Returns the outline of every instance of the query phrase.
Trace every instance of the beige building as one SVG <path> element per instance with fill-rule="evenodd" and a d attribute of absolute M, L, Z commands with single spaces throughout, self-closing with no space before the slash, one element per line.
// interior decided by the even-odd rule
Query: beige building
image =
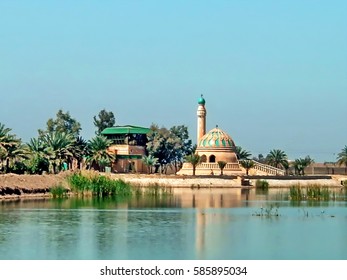
<path fill-rule="evenodd" d="M 112 145 L 108 148 L 108 152 L 116 156 L 116 161 L 112 163 L 111 170 L 113 172 L 127 173 L 128 172 L 147 172 L 147 168 L 142 160 L 146 153 L 146 148 L 147 138 L 146 134 L 150 131 L 149 128 L 140 127 L 136 126 L 127 125 L 125 126 L 120 126 L 110 127 L 103 130 L 102 133 L 106 138 L 112 141 Z"/>
<path fill-rule="evenodd" d="M 217 161 L 225 161 L 227 164 L 223 170 L 223 174 L 228 175 L 241 175 L 244 173 L 240 167 L 235 151 L 235 143 L 229 135 L 218 127 L 214 128 L 207 133 L 206 132 L 206 118 L 207 112 L 205 106 L 206 102 L 202 95 L 198 100 L 197 119 L 197 147 L 196 152 L 201 158 L 201 163 L 196 168 L 196 175 L 212 175 L 210 174 L 219 175 L 220 173 L 220 169 Z M 188 163 L 184 163 L 182 169 L 176 174 L 183 175 L 192 175 L 192 166 Z"/>

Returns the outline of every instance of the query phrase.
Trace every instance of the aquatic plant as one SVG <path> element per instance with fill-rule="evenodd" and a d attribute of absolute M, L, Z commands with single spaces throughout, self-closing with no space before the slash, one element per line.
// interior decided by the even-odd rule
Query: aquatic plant
<path fill-rule="evenodd" d="M 68 196 L 68 189 L 67 189 L 63 186 L 59 184 L 60 185 L 56 185 L 50 188 L 50 193 L 51 193 L 53 198 L 64 198 Z"/>
<path fill-rule="evenodd" d="M 301 201 L 302 200 L 324 200 L 326 201 L 332 199 L 336 199 L 337 196 L 335 192 L 331 192 L 327 187 L 323 187 L 319 185 L 310 185 L 305 187 L 298 185 L 294 185 L 290 187 L 289 196 L 291 200 Z"/>
<path fill-rule="evenodd" d="M 88 194 L 97 197 L 122 196 L 126 196 L 131 195 L 131 184 L 127 183 L 120 179 L 114 180 L 108 177 L 101 175 L 97 173 L 89 173 L 85 175 L 80 173 L 74 173 L 67 178 L 69 184 L 74 192 L 83 196 L 83 195 Z"/>
<path fill-rule="evenodd" d="M 271 217 L 277 217 L 279 216 L 278 207 L 277 205 L 272 205 L 272 203 L 269 207 L 265 208 L 261 207 L 260 210 L 260 212 L 256 212 L 252 215 L 254 216 Z"/>
<path fill-rule="evenodd" d="M 269 184 L 268 181 L 264 180 L 258 180 L 260 179 L 256 180 L 255 187 L 258 189 L 267 190 L 269 188 Z"/>

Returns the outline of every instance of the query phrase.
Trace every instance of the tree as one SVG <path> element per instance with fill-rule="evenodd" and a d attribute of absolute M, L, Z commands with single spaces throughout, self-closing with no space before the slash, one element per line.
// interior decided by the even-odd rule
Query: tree
<path fill-rule="evenodd" d="M 109 111 L 109 112 L 104 109 L 99 112 L 98 116 L 94 116 L 93 118 L 94 122 L 93 122 L 97 129 L 95 133 L 98 135 L 100 135 L 103 130 L 108 127 L 111 127 L 115 125 L 115 118 L 113 112 Z"/>
<path fill-rule="evenodd" d="M 107 152 L 107 148 L 113 143 L 105 137 L 100 135 L 98 135 L 93 138 L 89 140 L 87 146 L 89 151 L 89 155 L 87 159 L 87 162 L 92 166 L 96 166 L 100 171 L 108 164 L 115 160 L 115 156 L 114 155 Z"/>
<path fill-rule="evenodd" d="M 56 115 L 56 119 L 54 119 L 50 118 L 47 122 L 47 126 L 46 130 L 38 130 L 40 137 L 44 137 L 45 134 L 50 133 L 56 132 L 68 134 L 72 134 L 74 138 L 78 138 L 81 128 L 81 126 L 79 122 L 75 119 L 71 117 L 69 112 L 68 111 L 65 113 L 61 110 L 59 110 Z"/>
<path fill-rule="evenodd" d="M 221 171 L 221 175 L 220 173 L 221 177 L 223 174 L 223 170 L 225 167 L 227 163 L 228 162 L 223 161 L 219 161 L 217 162 L 219 167 Z"/>
<path fill-rule="evenodd" d="M 345 173 L 347 173 L 347 144 L 341 151 L 338 155 L 337 158 L 337 162 L 339 166 L 344 165 L 346 170 L 345 169 Z"/>
<path fill-rule="evenodd" d="M 88 154 L 88 148 L 87 141 L 83 139 L 83 138 L 79 136 L 80 137 L 75 138 L 71 150 L 72 158 L 76 160 L 77 162 L 77 168 L 80 169 L 81 167 L 81 162 L 82 162 L 84 157 Z"/>
<path fill-rule="evenodd" d="M 10 162 L 11 160 L 20 158 L 22 154 L 24 157 L 24 152 L 23 147 L 21 143 L 21 140 L 17 138 L 14 134 L 10 134 L 11 130 L 10 128 L 6 128 L 4 124 L 0 123 L 0 162 L 2 167 L 3 165 L 3 161 L 5 161 L 5 172 L 9 172 L 9 168 Z"/>
<path fill-rule="evenodd" d="M 310 156 L 307 156 L 304 158 L 295 159 L 294 163 L 293 164 L 295 171 L 298 175 L 305 175 L 304 170 L 304 169 L 312 163 L 314 162 L 313 159 L 310 158 Z"/>
<path fill-rule="evenodd" d="M 49 162 L 48 158 L 49 156 L 46 152 L 46 148 L 41 138 L 31 138 L 29 142 L 26 144 L 26 148 L 28 151 L 29 156 L 29 160 L 27 166 L 29 172 L 33 174 L 42 174 L 43 171 L 48 172 L 49 170 Z"/>
<path fill-rule="evenodd" d="M 74 137 L 72 134 L 68 134 L 64 132 L 55 131 L 45 134 L 43 140 L 45 147 L 45 152 L 47 156 L 49 163 L 52 168 L 53 173 L 56 173 L 61 170 L 63 162 L 68 162 L 70 157 L 72 156 L 71 150 L 74 143 Z"/>
<path fill-rule="evenodd" d="M 254 162 L 253 160 L 245 159 L 246 160 L 241 160 L 240 163 L 242 167 L 246 169 L 246 175 L 249 175 L 249 170 L 254 167 Z"/>
<path fill-rule="evenodd" d="M 188 155 L 185 157 L 185 161 L 191 164 L 193 169 L 193 174 L 191 175 L 195 176 L 196 168 L 199 163 L 200 163 L 201 159 L 199 155 L 197 154 L 190 154 L 192 155 Z"/>
<path fill-rule="evenodd" d="M 186 126 L 173 126 L 172 128 L 168 129 L 164 127 L 160 128 L 155 124 L 151 124 L 150 131 L 147 135 L 148 140 L 147 145 L 147 150 L 149 154 L 158 159 L 158 162 L 161 167 L 162 171 L 165 171 L 168 165 L 170 164 L 174 165 L 176 171 L 183 161 L 185 156 L 191 153 L 192 149 L 192 144 L 188 134 L 188 130 Z"/>
<path fill-rule="evenodd" d="M 154 156 L 150 155 L 148 156 L 144 156 L 142 160 L 147 167 L 149 175 L 150 174 L 151 174 L 153 169 L 153 165 L 154 167 L 158 160 L 159 159 L 152 157 Z"/>
<path fill-rule="evenodd" d="M 241 148 L 243 147 L 237 146 L 236 146 L 235 150 L 238 160 L 242 160 L 249 159 L 249 158 L 251 155 L 251 153 L 243 149 Z"/>
<path fill-rule="evenodd" d="M 267 164 L 268 164 L 277 168 L 283 168 L 283 165 L 286 164 L 287 160 L 287 156 L 285 152 L 281 150 L 277 149 L 273 149 L 275 150 L 271 150 L 267 156 L 266 159 Z"/>

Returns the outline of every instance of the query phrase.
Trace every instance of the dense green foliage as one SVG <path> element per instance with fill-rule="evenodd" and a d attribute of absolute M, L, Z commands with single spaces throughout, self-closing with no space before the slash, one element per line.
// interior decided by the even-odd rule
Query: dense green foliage
<path fill-rule="evenodd" d="M 150 131 L 147 136 L 148 139 L 147 148 L 148 153 L 155 158 L 157 158 L 157 161 L 161 168 L 161 172 L 165 172 L 170 165 L 174 167 L 175 171 L 181 166 L 185 156 L 192 152 L 192 143 L 189 138 L 188 129 L 185 125 L 178 126 L 174 126 L 169 129 L 164 127 L 160 128 L 156 125 L 152 124 L 150 128 Z"/>
<path fill-rule="evenodd" d="M 254 161 L 249 159 L 244 159 L 246 160 L 241 160 L 240 163 L 242 167 L 246 169 L 246 175 L 250 174 L 249 173 L 249 170 L 254 167 Z"/>
<path fill-rule="evenodd" d="M 150 174 L 153 172 L 153 167 L 157 164 L 158 160 L 159 159 L 155 158 L 151 155 L 147 156 L 144 156 L 142 160 L 143 160 L 144 163 L 147 167 L 149 175 Z"/>
<path fill-rule="evenodd" d="M 268 164 L 277 168 L 284 168 L 288 163 L 288 159 L 286 154 L 284 151 L 277 149 L 273 149 L 275 150 L 271 150 L 267 156 L 266 159 L 267 164 Z"/>
<path fill-rule="evenodd" d="M 305 175 L 304 170 L 305 168 L 314 162 L 313 159 L 310 158 L 310 156 L 306 156 L 305 158 L 300 158 L 295 160 L 293 164 L 295 171 L 296 174 L 299 175 Z"/>
<path fill-rule="evenodd" d="M 268 181 L 264 180 L 256 180 L 256 182 L 255 186 L 257 189 L 266 190 L 269 188 L 269 184 Z"/>
<path fill-rule="evenodd" d="M 291 200 L 301 201 L 302 200 L 329 200 L 334 198 L 335 194 L 330 191 L 329 188 L 320 186 L 318 185 L 312 185 L 304 187 L 303 187 L 299 185 L 295 185 L 291 187 L 290 188 L 290 193 L 289 195 Z"/>
<path fill-rule="evenodd" d="M 94 116 L 93 118 L 93 122 L 96 128 L 96 132 L 94 132 L 98 135 L 100 135 L 103 130 L 108 127 L 113 127 L 115 124 L 115 118 L 113 112 L 109 111 L 109 112 L 104 109 L 99 112 L 98 116 Z"/>
<path fill-rule="evenodd" d="M 67 195 L 68 191 L 64 186 L 60 185 L 56 185 L 50 188 L 50 193 L 51 193 L 53 198 L 65 198 L 69 195 Z"/>
<path fill-rule="evenodd" d="M 124 196 L 131 195 L 131 185 L 119 179 L 117 180 L 113 180 L 105 176 L 101 176 L 97 174 L 87 176 L 80 173 L 74 173 L 67 179 L 72 191 L 78 194 L 83 195 L 91 194 L 92 196 L 99 197 L 107 197 Z"/>
<path fill-rule="evenodd" d="M 46 130 L 39 130 L 39 134 L 41 138 L 42 137 L 47 134 L 56 132 L 60 133 L 71 134 L 74 138 L 78 137 L 81 130 L 81 126 L 79 122 L 75 119 L 71 117 L 69 112 L 66 112 L 66 113 L 61 110 L 59 110 L 56 115 L 55 119 L 51 118 L 47 121 L 46 126 L 47 124 Z"/>
<path fill-rule="evenodd" d="M 197 154 L 190 154 L 192 155 L 188 155 L 185 157 L 185 161 L 191 164 L 192 166 L 193 171 L 192 175 L 195 176 L 196 170 L 197 165 L 201 162 L 201 157 Z"/>
<path fill-rule="evenodd" d="M 236 154 L 239 161 L 244 160 L 246 160 L 250 158 L 251 154 L 250 152 L 245 150 L 241 147 L 240 146 L 236 146 L 235 151 Z"/>

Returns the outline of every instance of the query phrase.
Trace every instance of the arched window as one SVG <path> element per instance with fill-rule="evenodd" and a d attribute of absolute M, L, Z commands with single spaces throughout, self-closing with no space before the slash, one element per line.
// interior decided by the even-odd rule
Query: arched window
<path fill-rule="evenodd" d="M 207 158 L 206 155 L 202 155 L 201 158 L 201 162 L 204 162 L 202 163 L 207 162 Z"/>
<path fill-rule="evenodd" d="M 215 155 L 211 155 L 209 158 L 209 162 L 212 163 L 216 162 L 216 159 Z"/>

